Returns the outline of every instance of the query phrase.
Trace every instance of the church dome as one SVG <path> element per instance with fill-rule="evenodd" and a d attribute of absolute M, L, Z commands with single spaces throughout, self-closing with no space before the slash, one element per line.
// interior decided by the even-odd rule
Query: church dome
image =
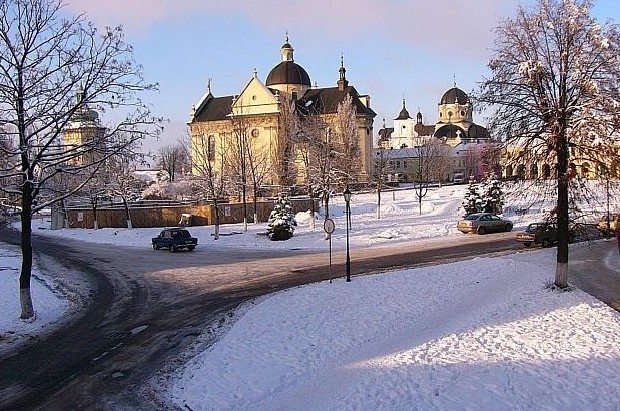
<path fill-rule="evenodd" d="M 280 50 L 281 58 L 281 62 L 270 71 L 265 82 L 266 86 L 287 85 L 298 85 L 310 87 L 311 85 L 310 78 L 306 70 L 296 63 L 294 61 L 293 55 L 294 49 L 289 43 L 287 34 L 285 43 L 282 46 Z"/>
<path fill-rule="evenodd" d="M 289 60 L 290 61 L 282 61 L 271 70 L 266 79 L 266 86 L 270 86 L 284 84 L 311 86 L 310 78 L 305 69 L 293 61 Z"/>
<path fill-rule="evenodd" d="M 469 98 L 466 93 L 457 87 L 454 87 L 444 93 L 441 99 L 439 104 L 454 104 L 456 103 L 461 104 L 465 104 L 469 103 Z"/>

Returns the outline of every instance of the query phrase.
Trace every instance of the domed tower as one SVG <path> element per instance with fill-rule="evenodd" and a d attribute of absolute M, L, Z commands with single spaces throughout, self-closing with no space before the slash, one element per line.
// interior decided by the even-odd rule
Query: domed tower
<path fill-rule="evenodd" d="M 96 144 L 100 144 L 106 129 L 100 125 L 98 113 L 94 110 L 90 109 L 84 101 L 86 96 L 84 89 L 80 86 L 76 94 L 77 105 L 78 107 L 65 128 L 63 130 L 63 135 L 64 145 L 66 150 L 71 150 L 83 148 L 87 143 L 92 142 Z M 91 155 L 87 157 L 83 156 L 74 157 L 71 161 L 74 164 L 83 164 L 97 160 Z"/>
<path fill-rule="evenodd" d="M 394 149 L 420 146 L 422 142 L 419 140 L 419 135 L 415 129 L 416 124 L 414 120 L 410 115 L 406 107 L 405 99 L 403 97 L 402 104 L 402 108 L 397 118 L 394 119 L 394 128 L 390 140 L 390 147 Z"/>
<path fill-rule="evenodd" d="M 438 105 L 439 117 L 439 123 L 465 125 L 459 123 L 468 123 L 466 127 L 462 128 L 468 129 L 469 124 L 473 122 L 472 117 L 472 106 L 467 94 L 455 86 L 444 93 Z"/>
<path fill-rule="evenodd" d="M 455 83 L 454 87 L 446 91 L 441 98 L 438 106 L 439 116 L 439 121 L 436 123 L 434 136 L 444 140 L 448 144 L 454 147 L 462 142 L 463 143 L 489 141 L 491 137 L 486 129 L 473 123 L 473 107 L 467 94 L 456 86 Z"/>
<path fill-rule="evenodd" d="M 293 54 L 294 50 L 289 43 L 287 34 L 286 40 L 281 49 L 281 62 L 272 69 L 267 76 L 265 85 L 270 88 L 281 92 L 290 94 L 296 99 L 301 97 L 311 86 L 310 78 L 305 69 L 298 64 L 294 62 Z"/>

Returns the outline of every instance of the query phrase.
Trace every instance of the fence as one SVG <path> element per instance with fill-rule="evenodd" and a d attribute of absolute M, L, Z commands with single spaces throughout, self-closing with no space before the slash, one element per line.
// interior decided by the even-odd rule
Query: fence
<path fill-rule="evenodd" d="M 132 228 L 165 227 L 181 225 L 185 222 L 196 226 L 213 225 L 215 220 L 215 208 L 213 204 L 179 204 L 157 205 L 137 203 L 128 205 Z M 66 208 L 66 221 L 62 214 L 62 210 L 58 209 L 53 210 L 52 222 L 57 221 L 51 228 L 60 228 L 64 225 L 68 225 L 68 228 L 94 228 L 94 211 L 88 206 L 74 207 Z M 98 228 L 123 228 L 128 226 L 124 206 L 98 206 L 96 219 Z M 244 214 L 242 203 L 223 203 L 218 205 L 220 212 L 220 224 L 226 224 L 242 223 Z M 266 222 L 274 206 L 274 200 L 261 200 L 256 203 L 257 222 Z M 291 198 L 292 213 L 310 210 L 312 198 Z M 247 202 L 247 214 L 248 222 L 253 222 L 254 214 L 254 202 Z M 319 201 L 315 199 L 315 210 L 319 210 Z M 184 215 L 190 218 L 183 218 Z"/>

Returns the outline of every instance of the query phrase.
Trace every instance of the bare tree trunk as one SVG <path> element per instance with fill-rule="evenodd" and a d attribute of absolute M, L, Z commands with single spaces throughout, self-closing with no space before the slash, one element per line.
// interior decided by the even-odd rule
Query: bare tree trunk
<path fill-rule="evenodd" d="M 381 183 L 380 181 L 379 186 L 377 192 L 377 219 L 380 219 L 381 217 L 381 186 L 380 188 Z"/>
<path fill-rule="evenodd" d="M 218 240 L 219 238 L 220 219 L 220 215 L 218 201 L 214 198 L 213 202 L 215 211 L 214 233 L 214 240 Z"/>
<path fill-rule="evenodd" d="M 311 194 L 310 196 L 310 227 L 313 231 L 316 227 L 315 216 L 315 205 L 314 198 Z"/>
<path fill-rule="evenodd" d="M 123 196 L 123 203 L 125 211 L 126 217 L 127 227 L 128 229 L 132 229 L 132 224 L 131 217 L 127 200 Z"/>
<path fill-rule="evenodd" d="M 568 195 L 568 181 L 570 177 L 568 171 L 568 161 L 569 157 L 568 144 L 565 131 L 561 130 L 558 136 L 557 148 L 558 156 L 558 165 L 557 218 L 558 237 L 557 254 L 557 262 L 555 278 L 555 285 L 560 288 L 566 288 L 568 285 L 568 234 L 569 218 Z"/>
<path fill-rule="evenodd" d="M 32 200 L 30 188 L 25 188 L 22 197 L 21 228 L 22 228 L 21 237 L 22 263 L 19 281 L 20 285 L 20 289 L 21 319 L 29 319 L 34 317 L 34 311 L 30 289 L 30 283 L 32 270 L 33 252 L 31 240 L 32 231 L 31 224 L 32 220 L 31 213 L 31 208 Z"/>

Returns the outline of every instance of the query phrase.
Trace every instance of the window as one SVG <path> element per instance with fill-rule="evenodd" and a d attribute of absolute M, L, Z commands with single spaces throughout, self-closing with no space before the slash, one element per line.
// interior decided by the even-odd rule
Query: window
<path fill-rule="evenodd" d="M 259 130 L 255 128 L 251 131 L 251 136 L 255 138 L 259 136 Z"/>
<path fill-rule="evenodd" d="M 213 135 L 209 135 L 208 138 L 207 157 L 209 161 L 214 161 L 215 159 L 215 153 L 216 147 L 215 136 Z"/>

